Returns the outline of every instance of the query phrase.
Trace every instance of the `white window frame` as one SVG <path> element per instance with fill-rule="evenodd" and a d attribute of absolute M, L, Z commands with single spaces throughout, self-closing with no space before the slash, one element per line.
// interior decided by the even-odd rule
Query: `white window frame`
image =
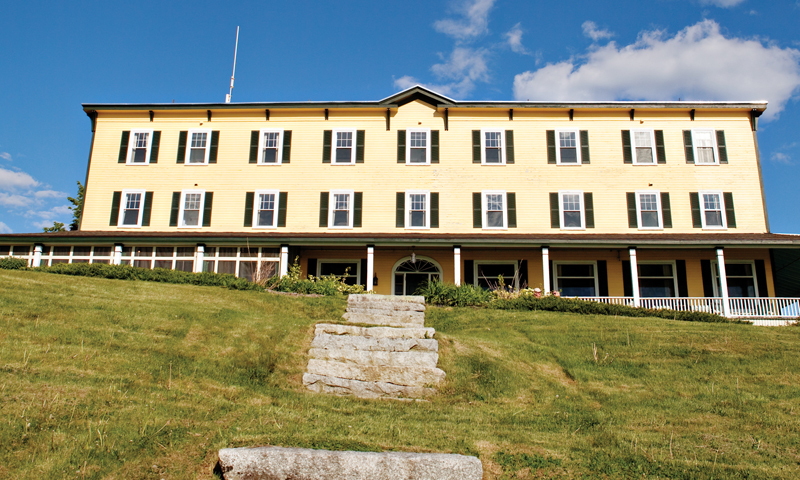
<path fill-rule="evenodd" d="M 407 128 L 406 149 L 405 155 L 406 161 L 406 165 L 431 165 L 431 128 Z M 411 133 L 425 133 L 426 137 L 426 162 L 411 162 L 411 152 L 412 148 L 411 143 Z M 420 147 L 412 147 L 416 149 Z"/>
<path fill-rule="evenodd" d="M 655 137 L 653 129 L 630 129 L 631 143 L 632 164 L 642 166 L 652 166 L 658 164 Z M 650 138 L 652 156 L 653 162 L 649 163 L 638 162 L 636 139 L 636 133 L 648 133 Z"/>
<path fill-rule="evenodd" d="M 328 213 L 328 229 L 353 229 L 354 203 L 354 190 L 332 190 L 329 192 Z M 337 194 L 345 194 L 349 195 L 348 209 L 349 209 L 348 219 L 349 221 L 347 226 L 334 226 L 335 196 Z"/>
<path fill-rule="evenodd" d="M 254 194 L 253 216 L 252 223 L 253 228 L 260 229 L 273 229 L 277 228 L 280 197 L 280 192 L 277 190 L 256 190 Z M 270 194 L 274 195 L 274 206 L 273 225 L 259 225 L 258 221 L 258 217 L 260 206 L 260 196 L 264 194 Z"/>
<path fill-rule="evenodd" d="M 501 165 L 506 165 L 506 147 L 505 130 L 500 128 L 483 128 L 481 131 L 481 164 L 484 165 L 494 166 Z M 498 133 L 499 135 L 501 145 L 500 152 L 500 163 L 487 163 L 486 158 L 486 133 Z"/>
<path fill-rule="evenodd" d="M 580 166 L 582 163 L 580 133 L 579 129 L 556 129 L 555 132 L 556 154 L 556 161 L 557 165 L 574 166 Z M 576 140 L 576 163 L 562 163 L 561 156 L 560 133 L 574 133 Z"/>
<path fill-rule="evenodd" d="M 406 228 L 407 229 L 419 230 L 430 229 L 430 216 L 431 198 L 430 191 L 426 190 L 409 190 L 405 192 L 405 209 L 404 216 Z M 411 195 L 419 195 L 421 194 L 425 195 L 425 226 L 411 226 L 410 216 L 411 208 Z"/>
<path fill-rule="evenodd" d="M 725 262 L 726 266 L 730 264 L 747 264 L 751 265 L 753 276 L 754 290 L 757 298 L 762 297 L 758 287 L 758 276 L 754 260 L 730 260 L 726 259 Z M 718 260 L 715 259 L 711 261 L 711 265 L 713 280 L 713 291 L 715 297 L 721 297 L 720 287 L 721 285 L 721 281 L 719 273 L 719 265 Z M 730 277 L 727 274 L 727 267 L 726 270 L 726 277 Z"/>
<path fill-rule="evenodd" d="M 560 229 L 565 230 L 586 230 L 585 209 L 585 200 L 583 191 L 572 190 L 558 191 L 559 211 L 559 217 Z M 577 194 L 579 197 L 581 207 L 580 211 L 581 223 L 580 227 L 569 227 L 565 226 L 564 217 L 564 209 L 563 196 L 568 194 Z M 637 216 L 638 214 L 638 200 L 637 202 Z"/>
<path fill-rule="evenodd" d="M 316 268 L 316 272 L 313 273 L 317 278 L 321 277 L 322 264 L 346 264 L 354 263 L 356 264 L 356 268 L 355 272 L 351 272 L 351 276 L 355 276 L 356 280 L 356 284 L 359 284 L 360 277 L 361 261 L 360 259 L 318 259 Z"/>
<path fill-rule="evenodd" d="M 284 129 L 276 128 L 262 128 L 259 133 L 258 154 L 257 164 L 265 166 L 277 166 L 282 164 L 282 157 L 284 137 Z M 265 133 L 279 133 L 277 144 L 278 142 L 276 160 L 276 163 L 265 163 L 263 159 L 264 141 L 264 137 Z"/>
<path fill-rule="evenodd" d="M 209 164 L 212 129 L 190 129 L 187 133 L 187 141 L 184 161 L 184 165 L 189 165 L 193 166 L 200 165 L 207 165 Z M 190 162 L 192 146 L 191 148 L 193 133 L 206 133 L 206 139 L 207 138 L 205 150 L 204 162 L 200 163 L 194 163 Z"/>
<path fill-rule="evenodd" d="M 330 161 L 331 165 L 355 165 L 357 145 L 357 128 L 339 128 L 332 130 L 331 145 L 331 156 Z M 337 133 L 348 133 L 346 132 L 352 133 L 352 137 L 351 158 L 350 162 L 336 162 L 337 138 Z"/>
<path fill-rule="evenodd" d="M 120 207 L 118 217 L 118 228 L 141 228 L 142 226 L 143 213 L 145 204 L 146 191 L 142 189 L 131 189 L 127 190 L 122 190 L 121 196 Z M 125 210 L 125 206 L 127 203 L 127 194 L 140 194 L 141 198 L 137 224 L 135 225 L 124 225 L 123 221 Z"/>
<path fill-rule="evenodd" d="M 132 129 L 130 131 L 127 150 L 126 165 L 149 165 L 154 131 L 153 129 Z M 134 141 L 136 133 L 148 133 L 148 139 L 146 153 L 146 160 L 142 163 L 136 163 L 132 162 L 132 152 L 134 148 Z"/>
<path fill-rule="evenodd" d="M 514 260 L 473 260 L 473 272 L 474 286 L 479 287 L 479 265 L 513 265 L 514 269 L 514 274 L 512 278 L 512 282 L 511 287 L 515 290 L 519 290 L 518 280 L 519 266 L 518 261 Z M 504 278 L 505 286 L 509 286 L 508 280 Z"/>
<path fill-rule="evenodd" d="M 668 264 L 672 266 L 672 271 L 673 287 L 674 297 L 662 297 L 665 298 L 679 298 L 678 286 L 677 269 L 675 260 L 647 260 L 645 261 L 637 261 L 637 275 L 640 279 L 643 278 L 639 270 L 640 265 L 654 264 L 659 265 Z M 661 297 L 640 297 L 642 298 L 659 298 Z M 641 296 L 641 284 L 640 286 L 640 296 Z M 647 278 L 654 278 L 652 277 L 644 277 Z"/>
<path fill-rule="evenodd" d="M 692 146 L 694 158 L 694 165 L 719 165 L 719 158 L 717 141 L 716 136 L 716 132 L 714 129 L 704 128 L 699 129 L 691 129 L 692 139 Z M 714 163 L 699 163 L 698 160 L 699 156 L 697 151 L 698 145 L 697 139 L 695 137 L 698 132 L 711 132 L 711 139 L 713 147 Z"/>
<path fill-rule="evenodd" d="M 709 190 L 698 192 L 698 198 L 701 217 L 702 230 L 726 230 L 727 228 L 726 208 L 724 200 L 723 191 Z M 705 212 L 706 214 L 705 204 L 703 196 L 705 194 L 713 194 L 718 195 L 720 203 L 722 226 L 710 226 L 706 224 L 706 219 Z"/>
<path fill-rule="evenodd" d="M 597 261 L 582 261 L 576 260 L 574 261 L 553 261 L 553 269 L 552 273 L 553 287 L 554 291 L 560 291 L 561 289 L 558 283 L 558 265 L 577 264 L 583 265 L 586 264 L 593 264 L 595 297 L 599 296 L 599 283 L 597 265 Z M 569 277 L 572 278 L 586 278 L 584 277 Z"/>
<path fill-rule="evenodd" d="M 489 190 L 487 191 L 482 191 L 481 194 L 482 220 L 482 229 L 489 230 L 508 230 L 508 210 L 507 191 Z M 489 195 L 502 195 L 503 207 L 503 227 L 492 227 L 488 226 L 488 213 L 487 206 L 488 202 L 487 197 Z"/>
<path fill-rule="evenodd" d="M 639 230 L 663 230 L 663 217 L 661 199 L 660 191 L 652 190 L 635 190 L 636 200 L 637 222 Z M 647 227 L 643 226 L 641 214 L 641 194 L 650 194 L 656 196 L 657 210 L 658 226 L 654 227 Z"/>
<path fill-rule="evenodd" d="M 205 190 L 199 190 L 194 189 L 190 190 L 181 190 L 180 204 L 178 228 L 193 229 L 202 228 L 204 218 L 204 210 Z M 200 200 L 198 220 L 198 225 L 195 226 L 191 225 L 184 225 L 185 202 L 187 194 L 200 194 Z"/>

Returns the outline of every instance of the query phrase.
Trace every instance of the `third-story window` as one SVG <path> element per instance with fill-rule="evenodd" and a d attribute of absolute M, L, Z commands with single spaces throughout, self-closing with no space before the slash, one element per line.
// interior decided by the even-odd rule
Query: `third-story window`
<path fill-rule="evenodd" d="M 150 141 L 152 134 L 152 130 L 144 131 L 135 131 L 135 130 L 130 133 L 128 164 L 145 164 L 149 162 L 150 145 Z"/>
<path fill-rule="evenodd" d="M 724 214 L 724 206 L 721 192 L 700 192 L 700 203 L 702 214 L 702 228 L 711 228 L 722 229 L 726 228 L 726 220 Z"/>
<path fill-rule="evenodd" d="M 407 201 L 408 209 L 407 214 L 408 224 L 408 228 L 428 228 L 428 192 L 407 192 Z"/>
<path fill-rule="evenodd" d="M 634 163 L 637 164 L 648 165 L 652 165 L 656 163 L 656 157 L 654 153 L 654 147 L 655 143 L 654 138 L 654 134 L 652 130 L 631 130 Z"/>
<path fill-rule="evenodd" d="M 430 154 L 429 143 L 430 129 L 408 129 L 407 153 L 408 163 L 415 164 L 425 164 L 430 163 Z"/>
<path fill-rule="evenodd" d="M 662 222 L 660 204 L 660 196 L 659 192 L 637 192 L 637 205 L 639 213 L 639 228 L 646 229 L 658 229 L 662 227 Z"/>
<path fill-rule="evenodd" d="M 557 137 L 557 154 L 558 164 L 573 165 L 580 164 L 580 154 L 578 140 L 578 130 L 560 130 L 556 131 Z"/>
<path fill-rule="evenodd" d="M 505 164 L 505 158 L 503 144 L 503 130 L 490 130 L 484 129 L 482 132 L 482 136 L 483 146 L 482 144 L 483 160 L 484 164 Z"/>
<path fill-rule="evenodd" d="M 211 135 L 211 130 L 202 129 L 204 130 L 188 130 L 188 137 L 189 143 L 186 153 L 185 164 L 206 164 L 209 162 L 209 158 Z"/>
<path fill-rule="evenodd" d="M 271 228 L 276 227 L 278 204 L 278 191 L 258 191 L 255 198 L 256 202 L 255 220 L 254 225 L 258 227 L 266 227 Z"/>
<path fill-rule="evenodd" d="M 714 130 L 706 129 L 701 130 L 692 130 L 692 137 L 694 152 L 695 164 L 706 164 L 710 165 L 717 164 L 715 134 Z"/>
<path fill-rule="evenodd" d="M 484 228 L 495 229 L 503 229 L 507 228 L 506 193 L 507 192 L 483 192 L 483 212 L 484 216 L 483 221 Z"/>
<path fill-rule="evenodd" d="M 203 202 L 203 194 L 199 192 L 186 192 L 183 199 L 181 219 L 181 226 L 188 227 L 197 227 L 201 226 L 201 221 Z"/>
<path fill-rule="evenodd" d="M 355 163 L 355 130 L 334 130 L 333 133 L 334 135 L 333 164 L 350 164 Z"/>
<path fill-rule="evenodd" d="M 124 227 L 137 227 L 141 226 L 141 220 L 142 208 L 144 200 L 144 192 L 140 191 L 131 192 L 127 191 L 123 191 L 123 202 L 124 202 L 118 225 Z"/>
<path fill-rule="evenodd" d="M 262 164 L 277 164 L 281 163 L 281 140 L 282 132 L 275 130 L 261 130 L 262 139 L 261 137 L 260 162 Z"/>
<path fill-rule="evenodd" d="M 561 224 L 561 228 L 568 229 L 583 229 L 584 225 L 583 192 L 560 192 Z"/>

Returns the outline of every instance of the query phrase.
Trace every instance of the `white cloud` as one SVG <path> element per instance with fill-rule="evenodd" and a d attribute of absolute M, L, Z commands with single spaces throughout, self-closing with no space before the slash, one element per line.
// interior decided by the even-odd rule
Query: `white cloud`
<path fill-rule="evenodd" d="M 523 32 L 521 28 L 520 23 L 517 23 L 512 29 L 504 34 L 508 44 L 513 52 L 521 54 L 529 54 L 529 53 L 522 44 L 522 38 Z"/>
<path fill-rule="evenodd" d="M 26 216 L 30 217 L 35 216 L 42 218 L 48 219 L 61 216 L 68 215 L 72 215 L 72 210 L 66 205 L 59 206 L 53 207 L 48 210 L 41 211 L 37 211 L 31 210 L 27 211 Z"/>
<path fill-rule="evenodd" d="M 54 223 L 54 220 L 42 220 L 44 221 L 34 222 L 32 224 L 33 226 L 38 229 L 42 229 L 52 227 Z"/>
<path fill-rule="evenodd" d="M 442 63 L 432 65 L 431 70 L 436 77 L 445 82 L 436 84 L 422 83 L 412 76 L 404 76 L 394 80 L 394 85 L 401 90 L 419 84 L 444 95 L 456 97 L 463 97 L 469 94 L 474 88 L 476 82 L 489 82 L 489 71 L 486 60 L 489 51 L 485 49 L 474 49 L 463 47 L 455 47 L 448 58 Z"/>
<path fill-rule="evenodd" d="M 771 155 L 771 160 L 774 162 L 784 164 L 788 164 L 786 165 L 792 164 L 790 156 L 784 153 L 778 152 L 776 152 Z"/>
<path fill-rule="evenodd" d="M 35 180 L 29 174 L 20 171 L 18 172 L 2 168 L 0 168 L 0 190 L 9 190 L 23 188 L 32 188 L 41 184 Z"/>
<path fill-rule="evenodd" d="M 40 190 L 33 193 L 36 198 L 65 198 L 70 194 L 63 192 L 51 190 Z"/>
<path fill-rule="evenodd" d="M 12 157 L 10 153 L 6 152 L 0 152 L 0 158 L 4 159 L 5 160 L 12 161 Z"/>
<path fill-rule="evenodd" d="M 800 51 L 764 43 L 757 39 L 727 38 L 720 33 L 719 25 L 712 20 L 705 20 L 682 30 L 672 37 L 659 30 L 642 32 L 635 43 L 618 48 L 614 41 L 603 47 L 591 47 L 586 55 L 515 75 L 514 94 L 517 99 L 544 100 L 608 100 L 617 99 L 640 100 L 665 100 L 681 98 L 685 100 L 769 100 L 770 106 L 763 118 L 769 121 L 777 116 L 800 85 Z"/>
<path fill-rule="evenodd" d="M 735 6 L 744 2 L 746 0 L 700 0 L 700 5 L 711 5 L 723 8 L 729 8 Z"/>
<path fill-rule="evenodd" d="M 0 205 L 7 207 L 21 208 L 26 207 L 32 204 L 33 200 L 30 198 L 22 195 L 16 194 L 11 194 L 0 192 Z"/>
<path fill-rule="evenodd" d="M 0 234 L 6 234 L 13 233 L 12 229 L 2 222 L 0 222 Z"/>
<path fill-rule="evenodd" d="M 439 20 L 434 23 L 434 27 L 436 31 L 447 34 L 458 40 L 467 40 L 480 35 L 488 31 L 488 14 L 493 5 L 495 0 L 469 0 L 458 6 L 457 10 L 464 18 L 459 20 L 447 19 Z"/>
<path fill-rule="evenodd" d="M 613 37 L 615 34 L 605 29 L 598 29 L 596 24 L 592 21 L 585 21 L 582 25 L 583 32 L 586 37 L 591 38 L 593 42 L 597 42 L 598 40 L 607 39 Z"/>

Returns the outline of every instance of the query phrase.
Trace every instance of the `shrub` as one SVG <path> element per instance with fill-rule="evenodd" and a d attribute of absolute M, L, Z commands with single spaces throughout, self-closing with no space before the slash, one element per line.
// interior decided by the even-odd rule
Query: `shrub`
<path fill-rule="evenodd" d="M 287 274 L 282 277 L 275 276 L 268 279 L 264 282 L 265 287 L 270 290 L 281 292 L 288 292 L 304 294 L 316 294 L 329 296 L 333 295 L 352 294 L 364 293 L 364 287 L 360 285 L 349 285 L 345 283 L 343 279 L 332 275 L 328 276 L 316 277 L 309 275 L 307 279 L 300 279 L 301 268 L 298 263 L 298 258 L 296 257 L 293 265 L 289 267 Z"/>
<path fill-rule="evenodd" d="M 28 264 L 27 260 L 21 258 L 11 257 L 8 257 L 0 259 L 0 269 L 17 270 L 26 268 Z"/>
<path fill-rule="evenodd" d="M 457 286 L 453 284 L 446 284 L 435 278 L 434 280 L 424 283 L 414 294 L 425 296 L 426 303 L 437 305 L 466 307 L 464 306 L 482 306 L 488 304 L 492 299 L 492 294 L 488 291 L 470 284 L 464 284 Z"/>

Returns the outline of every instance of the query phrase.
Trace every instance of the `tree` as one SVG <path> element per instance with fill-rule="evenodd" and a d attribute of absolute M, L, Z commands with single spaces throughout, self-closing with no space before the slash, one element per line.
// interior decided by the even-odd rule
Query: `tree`
<path fill-rule="evenodd" d="M 74 205 L 69 207 L 73 212 L 73 220 L 69 227 L 69 231 L 75 231 L 80 229 L 80 224 L 84 200 L 85 190 L 85 186 L 82 185 L 80 181 L 77 181 L 78 189 L 77 198 L 69 197 L 66 199 Z"/>
<path fill-rule="evenodd" d="M 44 227 L 43 230 L 45 233 L 49 233 L 60 232 L 65 231 L 64 224 L 59 222 L 54 222 L 53 226 L 51 227 Z"/>

